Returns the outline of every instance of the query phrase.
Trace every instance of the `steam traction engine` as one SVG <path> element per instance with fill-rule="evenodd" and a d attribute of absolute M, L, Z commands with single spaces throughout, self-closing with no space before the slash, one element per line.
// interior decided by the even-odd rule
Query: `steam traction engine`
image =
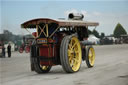
<path fill-rule="evenodd" d="M 27 54 L 28 53 L 30 52 L 30 48 L 33 40 L 33 38 L 27 38 L 23 37 L 23 42 L 19 48 L 19 53 L 23 53 L 24 50 Z"/>
<path fill-rule="evenodd" d="M 94 66 L 95 56 L 94 49 L 91 45 L 87 46 L 88 43 L 83 42 L 86 41 L 88 37 L 88 27 L 91 26 L 96 26 L 100 25 L 96 22 L 87 22 L 82 20 L 84 16 L 81 14 L 75 14 L 71 13 L 70 15 L 69 13 L 69 20 L 56 20 L 45 18 L 34 19 L 23 23 L 22 25 L 21 23 L 21 27 L 25 29 L 34 29 L 34 27 L 37 31 L 34 33 L 32 33 L 34 40 L 31 46 L 30 56 L 31 64 L 31 70 L 36 72 L 39 73 L 45 73 L 49 72 L 52 66 L 58 65 L 62 65 L 63 68 L 66 72 L 71 73 L 79 71 L 81 64 L 82 60 L 86 62 L 88 67 L 92 67 Z"/>

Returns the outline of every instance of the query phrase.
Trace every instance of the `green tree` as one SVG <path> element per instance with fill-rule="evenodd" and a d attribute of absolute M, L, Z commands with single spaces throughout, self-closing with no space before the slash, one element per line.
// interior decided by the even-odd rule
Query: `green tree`
<path fill-rule="evenodd" d="M 105 33 L 102 32 L 100 38 L 103 39 L 105 37 Z"/>
<path fill-rule="evenodd" d="M 118 23 L 115 28 L 113 33 L 114 35 L 114 37 L 119 38 L 121 36 L 119 35 L 124 35 L 128 33 L 126 31 L 120 23 Z"/>
<path fill-rule="evenodd" d="M 92 32 L 92 34 L 93 34 L 97 37 L 99 38 L 100 36 L 99 37 L 99 32 L 98 31 L 94 29 Z"/>
<path fill-rule="evenodd" d="M 92 31 L 88 29 L 88 33 L 89 35 L 92 34 Z"/>

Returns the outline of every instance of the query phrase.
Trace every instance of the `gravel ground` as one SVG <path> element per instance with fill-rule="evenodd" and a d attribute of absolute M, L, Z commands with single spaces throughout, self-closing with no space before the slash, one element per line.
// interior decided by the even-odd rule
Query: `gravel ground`
<path fill-rule="evenodd" d="M 30 71 L 30 65 L 29 54 L 25 53 L 21 54 L 17 52 L 13 52 L 11 58 L 0 58 L 0 85 L 128 85 L 128 44 L 125 44 L 121 45 L 108 45 L 98 46 L 94 46 L 96 54 L 96 58 L 95 65 L 93 68 L 87 68 L 87 64 L 86 66 L 85 62 L 82 62 L 81 68 L 79 72 L 70 74 L 64 72 L 61 66 L 54 66 L 49 73 L 45 74 L 39 74 Z"/>

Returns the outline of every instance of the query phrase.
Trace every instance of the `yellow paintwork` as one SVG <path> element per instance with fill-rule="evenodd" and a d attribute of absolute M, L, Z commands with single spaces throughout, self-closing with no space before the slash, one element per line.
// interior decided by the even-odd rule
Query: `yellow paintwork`
<path fill-rule="evenodd" d="M 89 51 L 89 56 L 88 54 L 90 65 L 93 66 L 95 61 L 95 53 L 94 48 L 90 48 Z"/>
<path fill-rule="evenodd" d="M 69 63 L 72 68 L 73 71 L 78 71 L 80 67 L 82 59 L 82 55 L 81 46 L 79 40 L 78 41 L 77 37 L 72 37 L 72 38 L 69 43 L 68 48 L 68 55 Z"/>
<path fill-rule="evenodd" d="M 47 38 L 49 36 L 48 25 L 47 23 L 46 25 L 46 30 Z"/>

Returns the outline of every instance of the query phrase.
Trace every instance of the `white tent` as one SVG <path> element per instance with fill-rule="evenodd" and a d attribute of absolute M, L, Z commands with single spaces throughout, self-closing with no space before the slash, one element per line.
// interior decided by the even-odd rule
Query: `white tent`
<path fill-rule="evenodd" d="M 15 44 L 14 43 L 10 41 L 9 44 L 10 42 L 11 47 L 11 51 L 15 51 Z M 8 44 L 3 45 L 5 46 L 5 51 L 7 51 Z"/>
<path fill-rule="evenodd" d="M 100 43 L 100 39 L 93 35 L 89 35 L 88 40 L 88 41 L 93 42 L 96 44 L 99 44 Z"/>

